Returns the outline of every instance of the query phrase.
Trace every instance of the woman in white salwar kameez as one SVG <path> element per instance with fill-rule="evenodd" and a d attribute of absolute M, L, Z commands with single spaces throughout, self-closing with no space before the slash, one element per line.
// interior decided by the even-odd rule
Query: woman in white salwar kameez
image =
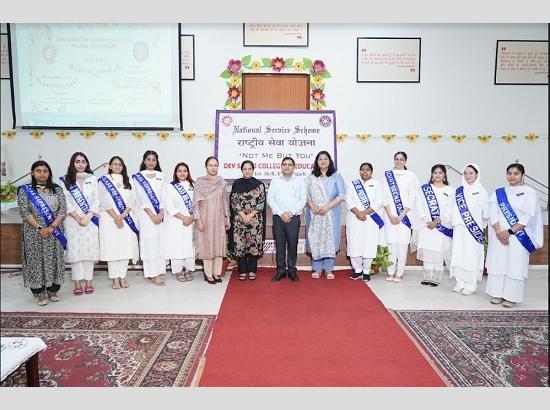
<path fill-rule="evenodd" d="M 384 220 L 385 238 L 390 252 L 389 259 L 393 264 L 388 267 L 388 275 L 385 280 L 400 283 L 403 279 L 404 272 L 407 256 L 407 252 L 411 237 L 411 230 L 410 221 L 415 220 L 412 216 L 412 212 L 419 187 L 419 183 L 415 173 L 406 169 L 407 154 L 403 152 L 397 152 L 394 156 L 394 168 L 385 172 L 384 186 L 386 194 Z M 397 209 L 396 203 L 397 193 L 395 187 L 396 186 L 400 195 L 400 210 Z M 394 188 L 390 187 L 390 180 Z"/>
<path fill-rule="evenodd" d="M 194 181 L 191 177 L 188 165 L 182 162 L 177 164 L 174 170 L 173 181 L 169 184 L 165 184 L 164 188 L 163 197 L 166 212 L 164 222 L 164 258 L 171 261 L 171 272 L 176 275 L 176 279 L 181 282 L 192 280 L 193 278 L 192 274 L 195 270 L 195 250 L 193 242 L 193 185 Z"/>
<path fill-rule="evenodd" d="M 364 283 L 370 281 L 370 271 L 372 262 L 376 257 L 378 244 L 384 244 L 384 229 L 378 225 L 384 221 L 380 217 L 385 199 L 384 191 L 379 181 L 372 179 L 373 168 L 370 163 L 363 163 L 360 167 L 360 179 L 354 180 L 347 184 L 345 205 L 348 210 L 346 217 L 347 254 L 350 258 L 354 272 L 349 278 L 353 280 L 362 279 Z"/>
<path fill-rule="evenodd" d="M 134 211 L 136 207 L 135 192 L 129 179 L 124 161 L 118 156 L 114 156 L 109 162 L 108 174 L 99 179 L 100 221 L 99 231 L 100 249 L 100 261 L 107 261 L 108 267 L 108 276 L 112 281 L 112 289 L 129 288 L 126 278 L 129 260 L 135 264 L 139 257 L 137 229 L 137 221 Z M 111 186 L 116 194 L 124 202 L 125 208 L 119 208 L 104 184 Z"/>
<path fill-rule="evenodd" d="M 137 212 L 140 229 L 140 236 L 139 240 L 140 254 L 143 265 L 144 277 L 151 280 L 155 285 L 164 286 L 165 282 L 164 277 L 166 273 L 166 262 L 163 249 L 162 250 L 164 228 L 162 222 L 164 218 L 164 205 L 162 196 L 164 184 L 164 177 L 158 159 L 158 154 L 154 151 L 149 150 L 144 153 L 139 173 L 133 176 L 137 202 Z"/>
<path fill-rule="evenodd" d="M 416 201 L 415 212 L 417 219 L 414 230 L 411 246 L 416 249 L 417 259 L 423 261 L 423 272 L 422 285 L 438 286 L 442 280 L 444 264 L 449 268 L 450 262 L 452 239 L 451 218 L 453 205 L 455 200 L 455 189 L 448 185 L 446 167 L 440 163 L 431 167 L 431 178 L 429 183 L 421 186 Z"/>
<path fill-rule="evenodd" d="M 450 277 L 456 277 L 456 285 L 453 289 L 454 292 L 469 296 L 477 290 L 477 282 L 482 280 L 484 264 L 484 236 L 483 231 L 487 225 L 489 217 L 488 195 L 481 183 L 481 173 L 478 164 L 469 164 L 464 167 L 462 177 L 462 184 L 455 192 L 455 201 L 452 212 L 453 240 L 451 258 Z"/>
<path fill-rule="evenodd" d="M 509 185 L 496 190 L 490 197 L 490 213 L 489 244 L 486 265 L 488 273 L 486 292 L 491 298 L 490 302 L 494 304 L 501 304 L 505 307 L 512 307 L 524 300 L 524 283 L 528 276 L 529 254 L 543 245 L 543 227 L 540 206 L 535 190 L 523 184 L 523 177 L 525 173 L 523 165 L 516 163 L 508 166 L 506 175 Z M 514 212 L 507 213 L 508 219 L 504 214 L 503 209 L 510 209 Z"/>
<path fill-rule="evenodd" d="M 71 264 L 71 275 L 74 282 L 74 295 L 83 295 L 81 281 L 85 281 L 84 293 L 89 294 L 94 293 L 93 280 L 94 265 L 99 259 L 99 238 L 98 223 L 99 211 L 98 182 L 91 169 L 87 157 L 82 152 L 76 152 L 71 156 L 66 175 L 61 178 L 67 205 L 67 216 L 64 221 L 64 228 L 67 239 L 67 247 L 64 261 Z"/>

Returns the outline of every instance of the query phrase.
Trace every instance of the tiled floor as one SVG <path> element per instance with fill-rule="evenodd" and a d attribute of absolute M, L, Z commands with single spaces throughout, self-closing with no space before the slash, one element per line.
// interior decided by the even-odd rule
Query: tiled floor
<path fill-rule="evenodd" d="M 58 303 L 51 303 L 43 307 L 37 305 L 29 290 L 23 287 L 22 275 L 11 276 L 7 273 L 1 274 L 1 311 L 82 312 L 140 313 L 207 314 L 218 314 L 230 273 L 225 276 L 221 284 L 209 285 L 202 278 L 202 271 L 196 271 L 194 281 L 180 283 L 168 272 L 166 287 L 157 287 L 131 270 L 127 276 L 131 288 L 125 289 L 113 290 L 105 272 L 96 272 L 94 281 L 95 291 L 92 295 L 73 296 L 69 272 L 60 294 L 62 301 Z M 500 306 L 490 305 L 488 296 L 484 292 L 486 279 L 480 284 L 476 293 L 470 296 L 465 296 L 451 292 L 455 282 L 446 276 L 439 287 L 420 286 L 421 270 L 408 270 L 405 275 L 405 279 L 402 283 L 387 282 L 382 275 L 374 275 L 369 285 L 376 295 L 387 308 L 397 310 L 433 309 L 438 310 L 452 309 L 467 310 L 505 309 Z M 537 268 L 530 271 L 525 290 L 525 300 L 514 309 L 548 309 L 548 269 Z M 352 286 L 366 286 L 360 281 L 355 281 Z M 314 280 L 302 275 L 302 280 Z M 335 272 L 338 276 L 345 273 Z"/>

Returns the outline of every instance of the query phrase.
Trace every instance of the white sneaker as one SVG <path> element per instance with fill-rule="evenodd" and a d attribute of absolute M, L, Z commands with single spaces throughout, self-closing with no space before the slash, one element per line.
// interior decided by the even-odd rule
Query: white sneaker
<path fill-rule="evenodd" d="M 454 291 L 452 292 L 461 293 L 462 291 L 464 289 L 459 286 L 455 286 L 452 290 Z"/>
<path fill-rule="evenodd" d="M 475 292 L 470 290 L 464 289 L 463 289 L 461 293 L 463 295 L 471 295 Z"/>

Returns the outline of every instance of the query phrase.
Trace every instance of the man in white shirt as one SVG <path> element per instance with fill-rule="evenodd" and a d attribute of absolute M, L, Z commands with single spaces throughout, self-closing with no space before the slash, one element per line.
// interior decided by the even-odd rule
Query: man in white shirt
<path fill-rule="evenodd" d="M 273 230 L 275 239 L 276 253 L 277 273 L 272 277 L 272 281 L 279 281 L 287 276 L 296 283 L 299 279 L 296 273 L 297 250 L 300 222 L 300 215 L 306 203 L 307 195 L 304 179 L 294 176 L 295 160 L 289 157 L 285 157 L 282 161 L 281 168 L 282 176 L 274 178 L 271 182 L 268 190 L 267 201 L 273 212 Z"/>

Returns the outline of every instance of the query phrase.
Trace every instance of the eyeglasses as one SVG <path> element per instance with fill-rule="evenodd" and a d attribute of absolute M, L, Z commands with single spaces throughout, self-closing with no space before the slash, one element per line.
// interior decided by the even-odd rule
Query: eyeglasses
<path fill-rule="evenodd" d="M 124 165 L 120 163 L 112 163 L 111 166 L 114 166 L 112 167 L 117 166 L 123 167 L 122 166 Z"/>

